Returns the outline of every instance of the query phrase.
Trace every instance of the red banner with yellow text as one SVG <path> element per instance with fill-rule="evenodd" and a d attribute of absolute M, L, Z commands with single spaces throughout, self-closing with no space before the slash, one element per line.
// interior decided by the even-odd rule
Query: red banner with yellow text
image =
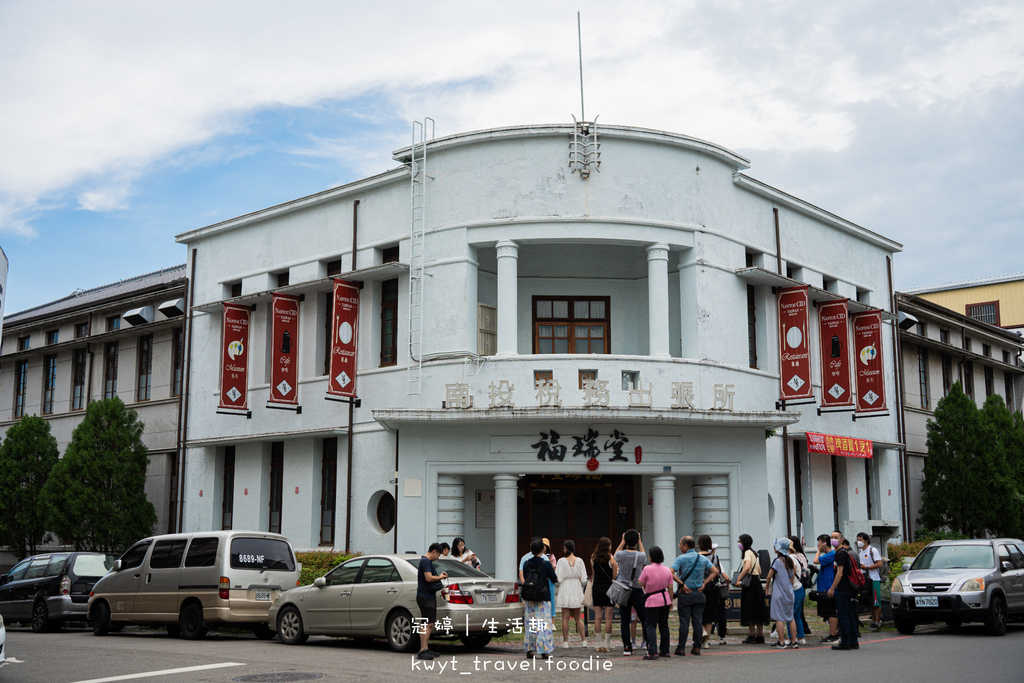
<path fill-rule="evenodd" d="M 882 350 L 882 322 L 880 309 L 853 314 L 855 366 L 857 396 L 856 413 L 866 413 L 883 412 L 887 410 L 884 381 L 884 370 Z"/>
<path fill-rule="evenodd" d="M 813 394 L 809 348 L 808 321 L 809 291 L 808 285 L 778 289 L 780 369 L 781 399 L 787 401 L 813 398 Z"/>
<path fill-rule="evenodd" d="M 249 343 L 250 317 L 250 307 L 226 303 L 223 307 L 221 381 L 220 402 L 219 407 L 222 409 L 247 411 L 247 374 Z"/>
<path fill-rule="evenodd" d="M 335 278 L 333 290 L 333 307 L 329 382 L 327 392 L 332 395 L 354 398 L 356 394 L 355 382 L 358 336 L 359 289 L 356 284 Z"/>
<path fill-rule="evenodd" d="M 299 312 L 299 298 L 296 296 L 274 293 L 272 303 L 271 384 L 270 397 L 268 403 L 293 406 L 298 404 L 297 390 L 298 386 Z"/>
<path fill-rule="evenodd" d="M 873 445 L 871 440 L 807 432 L 807 452 L 848 457 L 871 458 L 873 454 Z"/>
<path fill-rule="evenodd" d="M 818 304 L 821 377 L 822 385 L 821 407 L 826 408 L 852 407 L 854 403 L 850 370 L 849 337 L 849 320 L 847 300 L 842 300 L 825 302 Z"/>

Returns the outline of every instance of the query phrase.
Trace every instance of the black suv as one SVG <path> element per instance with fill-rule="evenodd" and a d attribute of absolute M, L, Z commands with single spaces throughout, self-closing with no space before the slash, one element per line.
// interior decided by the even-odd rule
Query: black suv
<path fill-rule="evenodd" d="M 42 632 L 59 629 L 66 621 L 87 621 L 87 605 L 91 589 L 98 580 L 109 571 L 118 556 L 112 554 L 89 552 L 64 552 L 38 555 L 24 559 L 0 578 L 0 613 L 7 622 L 31 623 L 33 632 Z"/>

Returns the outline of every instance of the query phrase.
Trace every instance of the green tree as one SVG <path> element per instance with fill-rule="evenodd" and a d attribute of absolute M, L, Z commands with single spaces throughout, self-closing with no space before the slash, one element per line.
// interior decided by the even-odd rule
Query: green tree
<path fill-rule="evenodd" d="M 0 545 L 7 547 L 21 558 L 35 554 L 37 542 L 41 540 L 45 530 L 44 510 L 40 500 L 40 494 L 53 468 L 59 461 L 59 450 L 56 439 L 51 435 L 49 422 L 40 417 L 32 415 L 23 417 L 9 428 L 0 447 L 0 530 Z"/>
<path fill-rule="evenodd" d="M 156 521 L 156 511 L 146 497 L 144 489 L 148 464 L 147 450 L 142 441 L 143 425 L 136 414 L 117 397 L 89 403 L 84 420 L 75 429 L 63 458 L 54 469 L 43 491 L 43 503 L 46 508 L 47 528 L 78 550 L 119 551 L 135 541 L 151 534 Z"/>
<path fill-rule="evenodd" d="M 989 468 L 990 485 L 986 495 L 991 497 L 994 517 L 990 531 L 997 536 L 1017 537 L 1024 529 L 1024 479 L 1019 468 L 1024 458 L 1024 425 L 1019 414 L 1011 413 L 1000 396 L 993 394 L 986 401 L 981 410 L 981 419 L 984 430 L 982 454 L 989 457 L 985 463 Z"/>

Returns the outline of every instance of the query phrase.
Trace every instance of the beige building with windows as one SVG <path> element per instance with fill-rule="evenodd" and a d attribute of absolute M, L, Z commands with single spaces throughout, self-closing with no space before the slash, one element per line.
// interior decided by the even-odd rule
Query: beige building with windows
<path fill-rule="evenodd" d="M 1024 272 L 1015 274 L 909 289 L 905 292 L 982 322 L 1007 329 L 1024 330 Z"/>
<path fill-rule="evenodd" d="M 927 457 L 927 423 L 933 416 L 937 402 L 947 395 L 954 382 L 960 381 L 965 392 L 980 408 L 992 393 L 1001 396 L 1012 411 L 1020 413 L 1024 396 L 1024 367 L 1021 357 L 1024 352 L 1024 341 L 1018 333 L 980 322 L 959 312 L 945 308 L 921 297 L 897 292 L 898 312 L 914 317 L 900 330 L 900 388 L 902 396 L 902 425 L 907 451 L 907 497 L 912 529 L 917 530 L 916 517 L 920 506 L 924 464 Z"/>
<path fill-rule="evenodd" d="M 180 402 L 184 372 L 183 334 L 186 280 L 185 266 L 180 265 L 85 291 L 5 317 L 0 352 L 0 437 L 23 415 L 37 414 L 48 420 L 62 454 L 90 401 L 117 396 L 137 412 L 145 425 L 144 440 L 150 455 L 146 493 L 156 509 L 158 521 L 155 533 L 174 531 L 177 523 L 177 486 Z"/>

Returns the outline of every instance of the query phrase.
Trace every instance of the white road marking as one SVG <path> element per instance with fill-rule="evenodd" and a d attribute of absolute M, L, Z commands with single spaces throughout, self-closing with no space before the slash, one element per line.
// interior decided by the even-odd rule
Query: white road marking
<path fill-rule="evenodd" d="M 74 683 L 104 683 L 159 676 L 189 673 L 198 671 L 230 667 L 239 666 L 244 666 L 244 663 L 227 662 L 223 663 L 188 667 L 147 672 L 102 678 L 77 681 Z"/>

